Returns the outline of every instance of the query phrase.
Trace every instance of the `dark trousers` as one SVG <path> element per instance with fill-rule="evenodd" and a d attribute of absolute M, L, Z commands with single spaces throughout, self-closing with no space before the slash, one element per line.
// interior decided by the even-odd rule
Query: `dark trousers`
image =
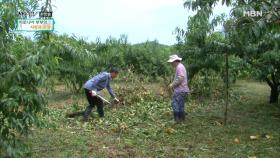
<path fill-rule="evenodd" d="M 86 89 L 85 90 L 86 96 L 89 104 L 86 108 L 84 112 L 84 118 L 88 119 L 91 113 L 91 112 L 95 105 L 97 106 L 97 111 L 100 117 L 104 117 L 103 102 L 101 99 L 95 96 L 91 96 L 90 90 Z"/>
<path fill-rule="evenodd" d="M 181 121 L 185 119 L 185 109 L 184 111 L 185 105 L 185 99 L 187 95 L 187 93 L 185 92 L 175 92 L 173 96 L 172 103 L 171 103 L 174 115 L 175 122 L 176 121 Z"/>

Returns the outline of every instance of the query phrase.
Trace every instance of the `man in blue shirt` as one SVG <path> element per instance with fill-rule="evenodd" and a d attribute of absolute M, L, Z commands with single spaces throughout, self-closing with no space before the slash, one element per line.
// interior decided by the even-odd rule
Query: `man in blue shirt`
<path fill-rule="evenodd" d="M 116 97 L 110 85 L 110 81 L 116 77 L 117 77 L 118 73 L 118 71 L 116 68 L 112 68 L 110 71 L 110 73 L 106 72 L 103 72 L 95 76 L 89 80 L 84 84 L 84 87 L 87 99 L 89 104 L 86 108 L 84 112 L 84 118 L 85 122 L 89 117 L 92 110 L 95 105 L 97 106 L 97 111 L 100 117 L 104 117 L 103 102 L 98 96 L 97 98 L 97 93 L 105 88 L 107 89 L 112 98 L 114 98 L 115 101 L 119 102 L 119 101 Z"/>

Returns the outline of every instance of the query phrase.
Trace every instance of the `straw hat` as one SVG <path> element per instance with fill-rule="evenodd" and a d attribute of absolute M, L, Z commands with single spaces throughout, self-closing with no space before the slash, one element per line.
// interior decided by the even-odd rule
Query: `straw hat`
<path fill-rule="evenodd" d="M 170 57 L 169 55 L 169 59 L 170 60 L 166 61 L 170 63 L 173 62 L 177 60 L 181 61 L 183 59 L 177 56 L 179 55 L 171 55 Z"/>

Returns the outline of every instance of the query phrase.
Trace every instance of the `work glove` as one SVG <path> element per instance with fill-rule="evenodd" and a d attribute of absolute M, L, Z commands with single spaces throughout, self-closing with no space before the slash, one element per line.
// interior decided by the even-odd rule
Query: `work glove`
<path fill-rule="evenodd" d="M 114 101 L 119 102 L 119 101 L 115 96 Z"/>
<path fill-rule="evenodd" d="M 93 90 L 91 91 L 90 92 L 91 96 L 96 96 L 97 94 L 97 92 Z"/>

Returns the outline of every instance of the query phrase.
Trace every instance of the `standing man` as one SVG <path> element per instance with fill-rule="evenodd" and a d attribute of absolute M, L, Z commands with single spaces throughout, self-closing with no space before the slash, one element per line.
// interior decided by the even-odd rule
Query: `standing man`
<path fill-rule="evenodd" d="M 174 68 L 175 66 L 176 70 L 175 77 L 173 82 L 169 85 L 169 88 L 173 90 L 173 94 L 172 103 L 171 103 L 174 115 L 174 119 L 176 123 L 177 123 L 184 120 L 185 118 L 185 113 L 184 109 L 185 99 L 189 91 L 188 83 L 187 78 L 187 72 L 184 65 L 181 63 L 182 59 L 176 55 L 171 55 L 169 58 L 168 63 L 171 63 Z"/>
<path fill-rule="evenodd" d="M 84 86 L 85 91 L 87 99 L 89 104 L 86 108 L 84 112 L 84 120 L 86 121 L 88 120 L 93 107 L 96 105 L 97 107 L 97 111 L 100 117 L 104 117 L 103 102 L 98 96 L 98 92 L 106 88 L 111 96 L 115 101 L 119 102 L 119 101 L 116 97 L 110 85 L 110 81 L 116 77 L 117 77 L 118 73 L 118 71 L 116 68 L 112 68 L 110 71 L 110 73 L 106 72 L 103 72 L 92 78 L 85 83 Z"/>

